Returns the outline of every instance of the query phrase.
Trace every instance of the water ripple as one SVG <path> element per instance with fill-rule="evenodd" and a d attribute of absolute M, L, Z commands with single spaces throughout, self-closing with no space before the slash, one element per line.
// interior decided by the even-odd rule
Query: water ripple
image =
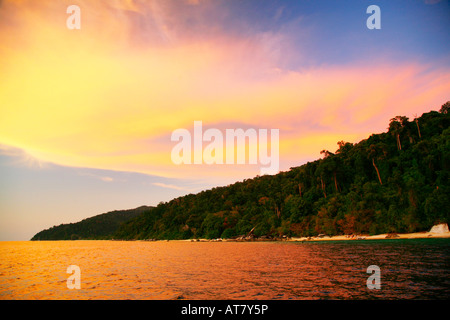
<path fill-rule="evenodd" d="M 176 241 L 164 242 L 78 241 L 0 242 L 0 299 L 254 299 L 450 299 L 449 261 L 450 253 L 450 242 L 447 238 L 403 241 L 366 241 L 315 243 L 269 242 L 188 242 Z M 381 290 L 369 290 L 366 285 L 368 265 L 377 264 L 381 270 Z M 78 265 L 81 270 L 81 289 L 68 290 L 66 269 L 70 265 Z"/>

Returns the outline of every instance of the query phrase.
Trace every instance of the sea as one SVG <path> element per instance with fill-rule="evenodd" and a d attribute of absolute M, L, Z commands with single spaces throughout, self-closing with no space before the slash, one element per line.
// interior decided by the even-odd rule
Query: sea
<path fill-rule="evenodd" d="M 382 240 L 362 240 L 299 242 L 283 241 L 279 242 L 175 241 L 105 241 L 97 240 L 0 242 L 0 300 L 242 300 L 397 300 L 401 299 L 436 300 L 450 300 L 450 239 L 388 239 Z"/>

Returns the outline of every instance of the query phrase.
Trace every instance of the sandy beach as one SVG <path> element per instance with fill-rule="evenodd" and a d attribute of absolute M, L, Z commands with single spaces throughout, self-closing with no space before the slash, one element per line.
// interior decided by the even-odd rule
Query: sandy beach
<path fill-rule="evenodd" d="M 235 239 L 224 239 L 220 238 L 216 239 L 191 239 L 179 240 L 177 241 L 204 242 L 215 242 L 219 241 L 230 242 L 263 241 L 291 241 L 295 242 L 314 241 L 337 241 L 360 240 L 373 240 L 396 239 L 415 239 L 438 238 L 450 238 L 450 232 L 447 224 L 441 224 L 433 226 L 429 232 L 428 231 L 409 233 L 387 233 L 375 235 L 367 235 L 361 234 L 329 236 L 325 235 L 321 235 L 308 237 L 294 237 L 270 238 L 242 237 Z"/>
<path fill-rule="evenodd" d="M 207 242 L 216 242 L 220 241 L 227 242 L 245 242 L 278 241 L 289 241 L 293 242 L 316 241 L 341 241 L 364 240 L 373 240 L 406 239 L 415 239 L 438 238 L 450 238 L 450 232 L 443 233 L 429 232 L 423 232 L 408 233 L 400 234 L 402 233 L 389 234 L 367 235 L 346 235 L 328 236 L 302 237 L 295 237 L 280 239 L 260 239 L 256 238 L 248 239 L 194 239 L 176 240 L 174 241 Z"/>
<path fill-rule="evenodd" d="M 430 232 L 424 231 L 426 232 L 405 233 L 403 234 L 399 233 L 391 234 L 367 235 L 350 235 L 326 236 L 291 238 L 287 241 L 328 241 L 351 240 L 370 240 L 393 239 L 410 239 L 433 238 L 450 238 L 450 232 Z"/>

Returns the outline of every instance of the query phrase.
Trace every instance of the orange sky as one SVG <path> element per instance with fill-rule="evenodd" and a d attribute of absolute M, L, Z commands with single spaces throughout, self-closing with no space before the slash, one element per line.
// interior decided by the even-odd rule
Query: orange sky
<path fill-rule="evenodd" d="M 399 115 L 414 116 L 444 103 L 450 90 L 450 74 L 446 68 L 438 68 L 416 61 L 391 61 L 382 57 L 377 61 L 338 65 L 315 65 L 296 70 L 283 68 L 277 48 L 286 36 L 276 32 L 264 32 L 251 39 L 219 30 L 205 36 L 184 33 L 183 9 L 203 11 L 199 2 L 188 1 L 183 7 L 164 5 L 159 1 L 135 2 L 131 1 L 79 1 L 82 15 L 82 30 L 68 30 L 65 26 L 67 1 L 3 1 L 0 17 L 0 66 L 1 74 L 0 144 L 20 148 L 41 160 L 68 166 L 138 172 L 169 177 L 229 176 L 250 177 L 258 173 L 259 167 L 219 166 L 176 166 L 171 161 L 170 152 L 175 143 L 170 141 L 170 133 L 177 128 L 192 129 L 193 121 L 200 120 L 210 128 L 280 128 L 280 154 L 281 170 L 319 156 L 321 149 L 337 150 L 336 142 L 341 140 L 356 142 L 375 132 L 385 131 L 389 118 Z M 145 13 L 154 22 L 136 29 L 139 14 Z M 200 15 L 201 23 L 209 24 L 211 19 Z"/>

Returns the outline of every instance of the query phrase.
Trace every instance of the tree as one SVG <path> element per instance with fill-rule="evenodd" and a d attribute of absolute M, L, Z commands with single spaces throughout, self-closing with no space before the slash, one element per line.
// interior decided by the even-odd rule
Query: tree
<path fill-rule="evenodd" d="M 342 140 L 338 142 L 337 143 L 339 147 L 337 151 L 336 150 L 336 154 L 345 154 L 349 152 L 352 149 L 353 145 L 352 143 L 346 142 Z"/>
<path fill-rule="evenodd" d="M 369 151 L 368 155 L 371 160 L 374 167 L 376 171 L 378 178 L 379 181 L 382 186 L 382 181 L 378 167 L 376 166 L 375 159 L 380 159 L 385 157 L 386 155 L 386 149 L 384 145 L 385 144 L 379 143 L 377 144 L 371 144 L 369 147 Z"/>
<path fill-rule="evenodd" d="M 224 222 L 223 215 L 222 211 L 217 213 L 211 213 L 207 214 L 207 215 L 201 226 L 203 235 L 207 238 L 209 239 L 216 238 L 220 237 L 220 236 L 224 230 L 223 226 Z"/>
<path fill-rule="evenodd" d="M 339 158 L 334 154 L 327 150 L 322 150 L 320 153 L 324 155 L 323 162 L 318 166 L 321 166 L 320 172 L 328 176 L 332 174 L 333 176 L 334 183 L 336 192 L 339 192 L 339 187 L 337 179 L 337 173 L 339 169 L 340 164 L 339 163 Z M 321 175 L 321 182 L 322 188 L 324 191 L 325 184 L 323 180 Z M 338 142 L 338 146 L 339 144 L 344 142 Z M 325 191 L 324 193 L 324 194 L 326 198 Z"/>
<path fill-rule="evenodd" d="M 448 209 L 448 205 L 450 201 L 449 193 L 450 189 L 443 187 L 436 187 L 432 193 L 426 199 L 424 207 L 427 219 L 426 223 L 429 227 L 437 223 L 446 223 L 450 222 L 450 215 Z"/>
<path fill-rule="evenodd" d="M 417 117 L 416 114 L 414 120 L 415 122 L 417 127 L 418 133 L 420 139 L 422 138 L 421 135 L 419 124 L 419 122 Z"/>
<path fill-rule="evenodd" d="M 404 116 L 395 116 L 397 117 L 390 119 L 389 129 L 392 133 L 396 137 L 398 150 L 402 150 L 402 147 L 400 139 L 400 134 L 402 133 L 408 122 L 408 118 Z"/>
<path fill-rule="evenodd" d="M 328 174 L 328 167 L 326 161 L 325 163 L 325 159 L 322 159 L 317 168 L 315 172 L 315 174 L 320 182 L 320 186 L 322 191 L 325 198 L 327 197 L 326 190 L 326 185 L 324 181 L 324 176 L 325 178 Z"/>
<path fill-rule="evenodd" d="M 448 112 L 450 108 L 450 101 L 447 101 L 446 103 L 442 105 L 440 110 L 439 112 L 443 114 L 448 114 Z"/>

